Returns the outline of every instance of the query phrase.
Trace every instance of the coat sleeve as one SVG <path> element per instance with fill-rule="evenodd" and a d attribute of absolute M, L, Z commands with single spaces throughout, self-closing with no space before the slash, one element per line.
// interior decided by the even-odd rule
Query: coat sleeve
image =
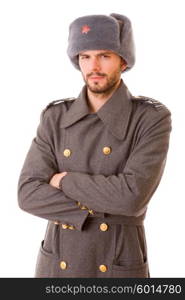
<path fill-rule="evenodd" d="M 53 187 L 48 183 L 53 175 L 59 172 L 56 160 L 52 146 L 52 142 L 48 135 L 49 130 L 48 129 L 47 118 L 44 113 L 44 111 L 41 116 L 41 120 L 37 132 L 37 136 L 34 138 L 26 158 L 19 178 L 18 187 L 18 199 L 19 207 L 25 211 L 32 214 L 52 221 L 56 221 L 75 226 L 75 228 L 81 230 L 84 222 L 88 214 L 88 211 L 82 210 L 77 206 L 77 202 L 66 195 L 59 189 Z"/>
<path fill-rule="evenodd" d="M 60 182 L 62 189 L 67 196 L 80 202 L 84 205 L 93 210 L 99 212 L 129 216 L 138 216 L 143 214 L 146 210 L 148 202 L 159 184 L 164 168 L 168 149 L 170 132 L 171 130 L 171 119 L 170 112 L 166 110 L 165 112 L 155 112 L 155 117 L 147 117 L 147 121 L 137 143 L 132 150 L 122 173 L 115 175 L 105 176 L 100 174 L 96 175 L 87 174 L 75 172 L 69 172 Z"/>

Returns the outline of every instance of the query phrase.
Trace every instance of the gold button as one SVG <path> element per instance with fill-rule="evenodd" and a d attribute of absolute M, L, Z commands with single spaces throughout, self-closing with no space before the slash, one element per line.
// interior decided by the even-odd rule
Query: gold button
<path fill-rule="evenodd" d="M 62 228 L 65 229 L 67 229 L 69 226 L 66 224 L 62 224 Z"/>
<path fill-rule="evenodd" d="M 67 265 L 65 261 L 61 261 L 60 263 L 60 267 L 63 271 L 64 270 L 67 268 Z"/>
<path fill-rule="evenodd" d="M 111 148 L 109 147 L 105 147 L 103 148 L 103 152 L 105 155 L 109 155 L 111 152 Z"/>
<path fill-rule="evenodd" d="M 107 266 L 105 265 L 101 265 L 100 264 L 99 269 L 101 272 L 106 272 L 107 270 Z"/>
<path fill-rule="evenodd" d="M 88 210 L 89 214 L 94 215 L 94 211 L 92 210 Z"/>
<path fill-rule="evenodd" d="M 69 149 L 65 149 L 63 153 L 65 157 L 69 157 L 71 154 L 71 150 Z"/>
<path fill-rule="evenodd" d="M 107 231 L 108 229 L 108 225 L 106 223 L 102 223 L 100 226 L 100 230 L 103 231 Z"/>
<path fill-rule="evenodd" d="M 82 205 L 80 208 L 83 210 L 86 210 L 87 208 L 87 207 Z"/>
<path fill-rule="evenodd" d="M 55 226 L 56 225 L 59 225 L 59 222 L 58 221 L 54 221 Z"/>
<path fill-rule="evenodd" d="M 81 204 L 78 200 L 77 204 L 80 208 Z"/>
<path fill-rule="evenodd" d="M 71 225 L 67 227 L 69 228 L 67 229 L 73 230 L 76 228 L 72 225 Z"/>

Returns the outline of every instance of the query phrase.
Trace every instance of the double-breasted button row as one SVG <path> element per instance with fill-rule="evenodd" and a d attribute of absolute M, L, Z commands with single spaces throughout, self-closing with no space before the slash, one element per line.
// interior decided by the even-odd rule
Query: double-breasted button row
<path fill-rule="evenodd" d="M 67 268 L 67 263 L 65 261 L 61 261 L 60 263 L 60 267 L 62 270 L 66 270 Z M 99 266 L 99 270 L 102 272 L 106 272 L 107 270 L 107 266 L 103 264 Z"/>
<path fill-rule="evenodd" d="M 109 155 L 112 151 L 111 147 L 106 146 L 104 147 L 103 147 L 102 151 L 105 155 Z M 73 152 L 69 149 L 65 149 L 63 152 L 63 155 L 66 157 L 70 157 L 72 153 Z"/>
<path fill-rule="evenodd" d="M 105 223 L 101 223 L 99 226 L 99 229 L 104 232 L 105 231 L 107 231 L 109 226 L 107 226 L 109 225 Z M 99 271 L 103 272 L 103 273 L 107 271 L 108 268 L 107 267 L 105 264 L 101 264 L 99 267 Z M 61 261 L 60 263 L 60 267 L 62 270 L 66 270 L 67 268 L 67 263 L 65 261 Z M 65 229 L 71 229 L 73 228 L 69 228 L 74 226 L 70 226 L 66 224 L 62 224 L 62 228 Z M 88 209 L 85 206 L 80 209 Z M 81 203 L 80 205 L 80 202 L 77 203 L 80 208 Z"/>
<path fill-rule="evenodd" d="M 57 225 L 61 225 L 63 229 L 69 229 L 74 230 L 75 228 L 75 226 L 67 224 L 61 224 L 57 221 L 55 221 L 54 224 Z M 100 230 L 103 231 L 107 231 L 109 227 L 108 224 L 105 223 L 101 223 L 99 227 Z M 90 214 L 94 214 L 93 210 L 88 210 Z M 85 207 L 81 208 L 82 209 L 89 209 L 87 208 L 83 208 Z"/>

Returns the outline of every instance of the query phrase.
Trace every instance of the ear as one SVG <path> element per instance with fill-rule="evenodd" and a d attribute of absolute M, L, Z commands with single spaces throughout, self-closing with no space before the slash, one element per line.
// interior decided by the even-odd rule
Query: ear
<path fill-rule="evenodd" d="M 127 69 L 127 64 L 124 64 L 124 66 L 123 64 L 121 68 L 122 72 L 125 71 L 126 67 Z"/>
<path fill-rule="evenodd" d="M 126 67 L 127 69 L 127 64 L 125 60 L 122 58 L 121 63 L 121 70 L 122 72 L 125 71 Z"/>

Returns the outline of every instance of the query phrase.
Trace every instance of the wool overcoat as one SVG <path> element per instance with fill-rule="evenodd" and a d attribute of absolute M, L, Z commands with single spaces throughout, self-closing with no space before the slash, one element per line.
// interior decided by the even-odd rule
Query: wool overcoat
<path fill-rule="evenodd" d="M 122 80 L 120 85 L 111 98 L 95 113 L 90 113 L 86 95 L 86 86 L 84 86 L 78 98 L 74 99 L 65 99 L 52 102 L 43 110 L 37 132 L 26 158 L 20 175 L 18 187 L 18 199 L 20 208 L 34 215 L 47 219 L 48 223 L 44 239 L 41 244 L 36 265 L 36 277 L 109 277 L 113 278 L 144 277 L 150 277 L 149 272 L 146 239 L 143 222 L 145 217 L 148 204 L 160 181 L 164 168 L 168 150 L 171 127 L 171 115 L 169 110 L 161 103 L 153 99 L 141 96 L 133 97 Z M 65 171 L 69 172 L 61 179 L 58 190 L 49 184 L 52 175 Z"/>

